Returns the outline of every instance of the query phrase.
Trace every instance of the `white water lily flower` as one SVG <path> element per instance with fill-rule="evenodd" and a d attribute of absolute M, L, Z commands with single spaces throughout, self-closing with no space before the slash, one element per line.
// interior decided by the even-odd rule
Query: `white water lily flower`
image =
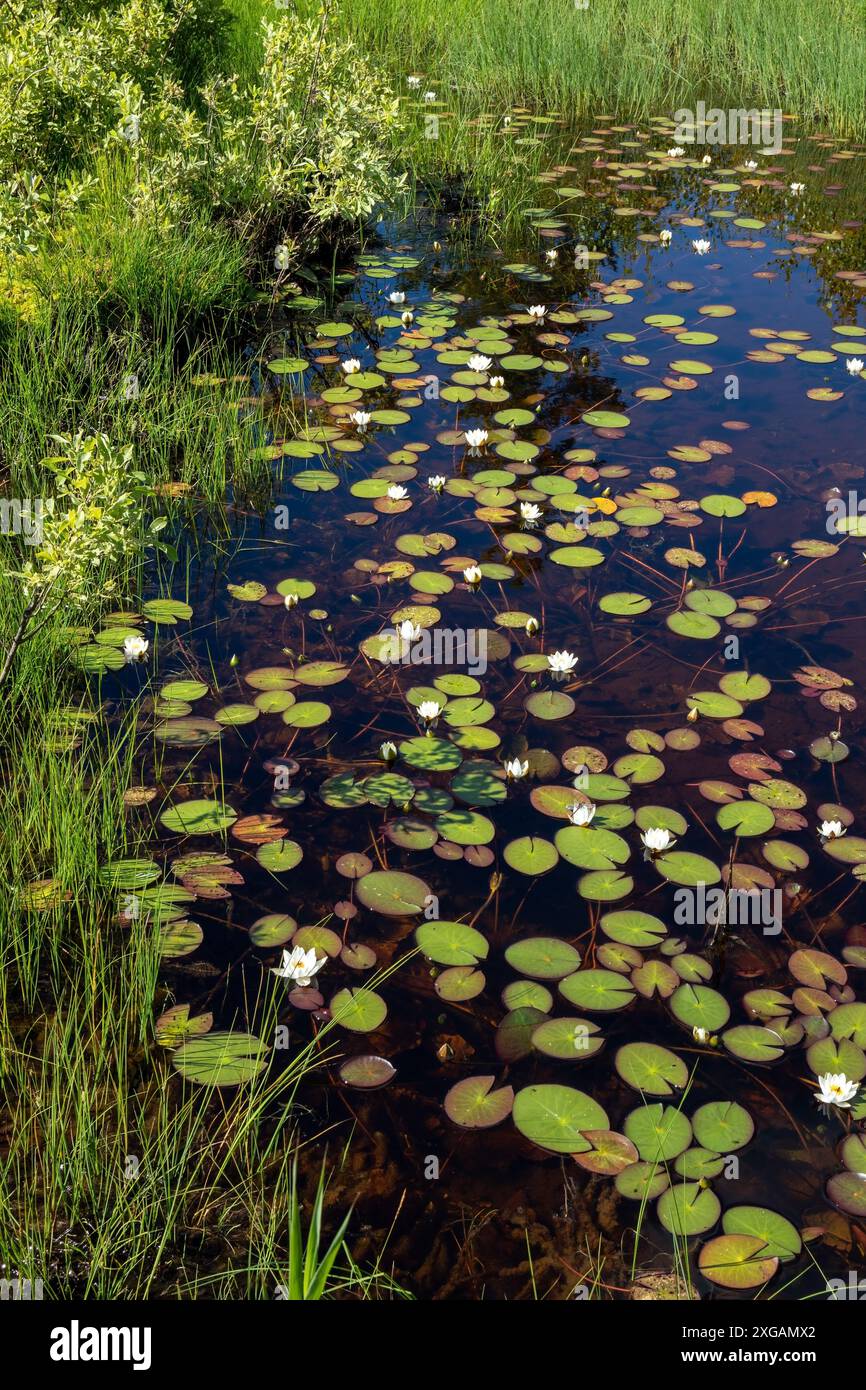
<path fill-rule="evenodd" d="M 410 310 L 405 310 L 401 316 L 401 321 L 405 328 L 406 327 L 410 326 L 414 320 L 414 313 Z"/>
<path fill-rule="evenodd" d="M 426 723 L 431 723 L 437 719 L 441 713 L 441 706 L 437 701 L 431 700 L 420 702 L 418 709 L 418 716 Z"/>
<path fill-rule="evenodd" d="M 298 605 L 299 597 L 297 593 L 289 592 L 284 595 L 284 604 L 287 609 L 291 609 Z"/>
<path fill-rule="evenodd" d="M 484 429 L 474 429 L 465 432 L 465 439 L 471 455 L 476 456 L 481 452 L 488 439 L 488 431 Z"/>
<path fill-rule="evenodd" d="M 149 641 L 139 636 L 133 636 L 125 639 L 123 645 L 123 653 L 126 663 L 138 662 L 146 660 L 149 649 Z"/>
<path fill-rule="evenodd" d="M 596 813 L 596 808 L 595 803 L 576 803 L 571 805 L 568 809 L 568 813 L 571 824 L 580 827 L 584 827 L 590 824 Z"/>
<path fill-rule="evenodd" d="M 706 239 L 698 239 L 692 241 L 692 247 L 698 255 L 703 255 L 708 253 L 711 248 L 711 242 Z"/>
<path fill-rule="evenodd" d="M 552 248 L 546 251 L 545 256 L 546 260 L 551 263 L 555 263 L 558 258 L 558 251 L 556 248 Z"/>
<path fill-rule="evenodd" d="M 693 1038 L 698 1044 L 705 1045 L 709 1043 L 711 1035 L 708 1029 L 698 1026 L 693 1026 Z"/>
<path fill-rule="evenodd" d="M 547 311 L 545 305 L 537 305 L 529 306 L 528 311 L 530 317 L 540 322 L 545 316 Z"/>
<path fill-rule="evenodd" d="M 864 370 L 864 363 L 862 359 L 854 357 L 849 359 L 846 363 L 846 368 L 849 374 L 853 376 L 858 375 Z"/>
<path fill-rule="evenodd" d="M 794 182 L 790 184 L 790 191 L 794 196 L 798 196 L 805 191 L 805 184 Z"/>
<path fill-rule="evenodd" d="M 669 149 L 667 153 L 670 158 L 680 158 L 685 152 L 684 148 L 679 146 L 674 146 Z"/>
<path fill-rule="evenodd" d="M 362 411 L 353 411 L 350 417 L 351 421 L 355 424 L 359 432 L 364 432 L 369 424 L 372 418 L 370 413 Z"/>
<path fill-rule="evenodd" d="M 491 376 L 488 383 L 489 387 L 496 390 L 501 389 L 504 384 L 504 378 L 501 376 Z"/>
<path fill-rule="evenodd" d="M 533 617 L 528 617 L 525 627 L 526 636 L 532 637 L 537 634 L 540 628 L 539 621 Z"/>
<path fill-rule="evenodd" d="M 666 245 L 670 244 L 672 237 L 672 232 L 668 229 L 663 229 L 659 234 L 659 239 L 662 245 Z"/>
<path fill-rule="evenodd" d="M 843 1109 L 847 1109 L 858 1092 L 858 1082 L 848 1079 L 844 1073 L 826 1073 L 818 1077 L 819 1092 L 816 1096 L 817 1103 L 831 1104 Z"/>
<path fill-rule="evenodd" d="M 711 155 L 707 154 L 702 157 L 702 163 L 705 167 L 712 163 L 712 159 Z"/>
<path fill-rule="evenodd" d="M 390 303 L 396 306 L 403 304 L 406 297 L 404 292 L 398 291 L 392 291 L 387 296 Z"/>
<path fill-rule="evenodd" d="M 642 833 L 641 839 L 646 849 L 654 854 L 662 852 L 674 845 L 675 841 L 668 829 L 660 828 L 650 828 Z"/>
<path fill-rule="evenodd" d="M 274 267 L 279 273 L 288 269 L 291 261 L 291 255 L 288 245 L 281 243 L 275 247 L 274 254 Z"/>
<path fill-rule="evenodd" d="M 578 663 L 578 658 L 574 655 L 565 650 L 554 652 L 547 657 L 549 668 L 552 672 L 559 674 L 566 674 L 571 672 Z"/>
<path fill-rule="evenodd" d="M 417 641 L 421 635 L 421 626 L 413 623 L 409 618 L 400 623 L 397 630 L 402 641 L 407 642 Z"/>
<path fill-rule="evenodd" d="M 424 97 L 425 102 L 429 103 L 437 101 L 437 97 L 435 91 L 431 91 L 425 92 Z"/>
<path fill-rule="evenodd" d="M 354 374 L 360 371 L 361 363 L 359 359 L 351 358 L 343 361 L 341 364 L 342 371 L 347 375 Z"/>
<path fill-rule="evenodd" d="M 446 484 L 446 478 L 442 475 L 434 475 L 428 478 L 428 485 L 431 490 L 438 493 L 443 489 Z"/>
<path fill-rule="evenodd" d="M 529 502 L 522 502 L 520 506 L 520 512 L 523 523 L 527 526 L 532 527 L 539 521 L 542 515 L 542 510 L 537 504 Z"/>
<path fill-rule="evenodd" d="M 492 359 L 481 354 L 473 354 L 468 360 L 467 365 L 471 371 L 482 373 L 487 372 L 492 364 Z"/>
<path fill-rule="evenodd" d="M 743 167 L 748 170 L 753 170 L 758 167 L 757 162 L 753 160 L 749 160 L 745 162 Z"/>
<path fill-rule="evenodd" d="M 521 762 L 519 758 L 514 758 L 505 761 L 504 765 L 507 776 L 509 780 L 517 780 L 523 777 L 527 774 L 529 765 L 527 761 Z"/>
<path fill-rule="evenodd" d="M 280 966 L 272 968 L 272 972 L 282 979 L 290 980 L 299 987 L 303 988 L 311 985 L 313 977 L 324 965 L 326 957 L 317 958 L 314 946 L 305 951 L 303 947 L 297 946 L 290 951 L 284 948 Z"/>
<path fill-rule="evenodd" d="M 395 761 L 397 757 L 397 748 L 393 741 L 385 741 L 380 746 L 379 750 L 381 759 L 386 763 L 391 763 Z"/>
<path fill-rule="evenodd" d="M 412 89 L 416 89 L 420 87 L 421 81 L 420 77 L 412 75 L 407 77 L 406 81 L 409 88 Z"/>
<path fill-rule="evenodd" d="M 408 490 L 400 484 L 391 484 L 387 490 L 387 497 L 391 500 L 397 501 L 404 500 L 408 497 Z"/>
<path fill-rule="evenodd" d="M 824 819 L 819 828 L 819 834 L 822 839 L 833 839 L 841 837 L 845 834 L 845 828 L 839 820 L 828 821 Z"/>
<path fill-rule="evenodd" d="M 463 569 L 463 577 L 466 583 L 473 586 L 477 585 L 481 582 L 482 576 L 482 572 L 480 568 L 477 564 L 473 564 Z"/>

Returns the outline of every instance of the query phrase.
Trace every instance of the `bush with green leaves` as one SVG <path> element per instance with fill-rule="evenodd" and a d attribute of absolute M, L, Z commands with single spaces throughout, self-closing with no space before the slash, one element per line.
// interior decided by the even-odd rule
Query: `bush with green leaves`
<path fill-rule="evenodd" d="M 288 11 L 264 26 L 262 70 L 244 80 L 206 63 L 208 33 L 218 55 L 226 18 L 219 0 L 129 0 L 119 5 L 49 3 L 19 5 L 15 20 L 0 12 L 0 247 L 14 263 L 28 253 L 42 254 L 83 206 L 102 206 L 106 168 L 113 164 L 128 187 L 129 218 L 164 229 L 183 228 L 204 211 L 249 242 L 272 237 L 290 246 L 309 241 L 329 223 L 366 216 L 396 184 L 389 155 L 400 120 L 398 102 L 388 86 L 346 39 L 335 39 L 324 15 L 303 22 Z"/>
<path fill-rule="evenodd" d="M 163 547 L 157 536 L 166 523 L 162 516 L 145 526 L 147 503 L 153 492 L 144 475 L 133 467 L 133 446 L 115 447 L 105 434 L 87 437 L 80 433 L 70 437 L 54 437 L 62 452 L 42 460 L 46 475 L 53 480 L 53 492 L 39 500 L 38 530 L 26 561 L 6 573 L 20 585 L 21 607 L 17 627 L 0 669 L 0 685 L 6 679 L 18 648 L 43 628 L 59 611 L 67 614 L 71 624 L 79 621 L 108 599 L 116 601 L 123 595 L 123 574 L 146 544 Z"/>

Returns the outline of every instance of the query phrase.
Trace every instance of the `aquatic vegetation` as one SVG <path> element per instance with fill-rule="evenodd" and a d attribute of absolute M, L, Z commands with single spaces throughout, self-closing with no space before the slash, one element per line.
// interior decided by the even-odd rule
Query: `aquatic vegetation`
<path fill-rule="evenodd" d="M 520 1297 L 644 1296 L 660 1276 L 681 1296 L 815 1297 L 838 1268 L 863 1265 L 866 1204 L 866 936 L 857 916 L 866 863 L 859 751 L 863 572 L 859 407 L 866 373 L 864 183 L 848 52 L 821 97 L 833 134 L 785 116 L 777 140 L 705 147 L 703 117 L 685 130 L 671 107 L 719 64 L 697 48 L 709 11 L 665 0 L 644 17 L 661 55 L 627 118 L 595 114 L 611 82 L 605 47 L 632 45 L 630 6 L 568 12 L 554 42 L 547 13 L 494 11 L 485 27 L 417 5 L 394 43 L 390 0 L 358 0 L 330 18 L 247 7 L 231 32 L 220 4 L 146 0 L 147 42 L 121 44 L 141 6 L 98 17 L 89 48 L 87 5 L 0 20 L 14 52 L 46 61 L 48 99 L 30 90 L 0 121 L 4 285 L 0 444 L 8 464 L 0 573 L 6 667 L 2 769 L 17 816 L 0 843 L 9 901 L 0 904 L 2 1083 L 12 1122 L 0 1159 L 0 1262 L 38 1261 L 54 1292 L 87 1296 L 372 1297 L 418 1294 Z M 751 20 L 752 53 L 730 82 L 801 99 L 820 51 L 781 45 L 768 68 L 763 20 Z M 391 46 L 387 64 L 337 36 L 350 17 Z M 55 496 L 32 548 L 20 499 Z M 547 62 L 575 32 L 582 38 L 555 80 Z M 576 84 L 593 120 L 572 125 Z M 62 149 L 51 112 L 69 109 Z M 323 1162 L 325 1133 L 346 1149 Z"/>
<path fill-rule="evenodd" d="M 23 559 L 18 568 L 6 572 L 20 590 L 18 612 L 0 670 L 0 686 L 7 678 L 20 646 L 62 611 L 67 622 L 88 617 L 96 603 L 120 596 L 123 572 L 148 545 L 161 546 L 157 536 L 165 521 L 153 518 L 145 532 L 142 513 L 151 492 L 143 474 L 132 469 L 132 446 L 117 450 L 104 435 L 86 438 L 79 433 L 73 437 L 57 437 L 55 443 L 63 452 L 42 461 L 45 472 L 52 475 L 53 492 L 37 499 L 22 546 L 29 546 L 34 558 Z M 135 635 L 123 637 L 123 656 L 128 660 L 142 660 L 149 646 Z"/>
<path fill-rule="evenodd" d="M 232 987 L 237 955 L 283 991 L 268 995 L 283 1027 L 339 1047 L 332 1075 L 374 1115 L 380 1089 L 441 1107 L 439 1143 L 464 1130 L 512 1155 L 557 1154 L 610 1182 L 637 1258 L 648 1228 L 695 1245 L 695 1277 L 748 1296 L 790 1265 L 807 1289 L 829 1215 L 809 1218 L 761 1180 L 766 1145 L 802 1146 L 798 1183 L 821 1146 L 829 1150 L 809 1201 L 845 1223 L 863 1213 L 862 1172 L 854 1145 L 865 1114 L 866 1006 L 857 996 L 863 932 L 844 915 L 866 861 L 851 754 L 860 709 L 842 625 L 859 617 L 858 512 L 834 507 L 828 485 L 838 465 L 761 442 L 764 404 L 780 391 L 802 437 L 849 439 L 846 363 L 866 331 L 856 321 L 859 245 L 834 232 L 829 309 L 790 329 L 771 239 L 819 250 L 813 234 L 790 222 L 782 186 L 747 189 L 743 177 L 660 151 L 656 177 L 672 180 L 670 205 L 612 192 L 612 208 L 641 230 L 575 286 L 529 260 L 486 263 L 502 289 L 487 313 L 468 291 L 472 269 L 442 274 L 423 236 L 363 252 L 336 317 L 313 316 L 295 341 L 265 346 L 267 453 L 295 519 L 276 547 L 238 537 L 215 587 L 206 556 L 183 568 L 182 598 L 163 586 L 136 611 L 113 615 L 80 646 L 82 663 L 140 705 L 143 784 L 153 792 L 149 855 L 104 867 L 116 894 L 133 894 L 159 933 L 162 966 L 215 950 L 193 904 L 229 904 L 241 890 L 256 902 L 235 949 L 216 949 L 241 1017 L 230 1030 L 188 1016 L 161 1025 L 162 1045 L 182 1077 L 217 1088 L 254 1083 L 278 1063 L 260 1021 Z M 662 218 L 673 231 L 731 222 L 711 251 L 732 278 L 726 294 L 687 279 L 653 229 Z M 154 648 L 147 696 L 110 654 L 141 634 Z M 423 1064 L 404 1080 L 408 1018 L 424 1040 Z M 522 284 L 547 275 L 548 303 L 522 307 Z M 789 284 L 814 273 L 815 258 L 790 256 Z M 542 232 L 565 244 L 567 220 L 538 215 Z M 759 311 L 741 297 L 755 282 L 768 288 Z M 598 171 L 598 134 L 577 143 Z M 761 380 L 761 408 L 753 421 L 749 381 Z M 736 373 L 739 396 L 715 385 Z"/>

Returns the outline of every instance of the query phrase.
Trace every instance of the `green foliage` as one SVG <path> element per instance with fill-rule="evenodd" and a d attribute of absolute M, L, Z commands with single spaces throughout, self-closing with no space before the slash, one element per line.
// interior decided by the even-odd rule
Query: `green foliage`
<path fill-rule="evenodd" d="M 55 437 L 63 453 L 42 460 L 47 473 L 53 476 L 54 490 L 45 500 L 40 535 L 31 557 L 11 576 L 19 580 L 29 601 L 49 590 L 52 603 L 64 602 L 79 607 L 117 593 L 117 568 L 130 558 L 141 539 L 142 506 L 149 491 L 143 475 L 132 470 L 133 447 L 113 448 L 106 436 L 85 437 L 79 433 L 73 437 Z"/>
<path fill-rule="evenodd" d="M 332 37 L 324 17 L 302 22 L 288 12 L 263 27 L 259 72 L 239 77 L 216 68 L 226 51 L 227 15 L 219 0 L 136 0 L 117 6 L 65 5 L 25 6 L 17 22 L 1 20 L 4 46 L 0 68 L 0 247 L 11 286 L 22 278 L 21 259 L 36 255 L 45 262 L 34 278 L 41 281 L 70 248 L 86 270 L 105 266 L 116 296 L 128 299 L 139 269 L 122 250 L 127 238 L 144 266 L 144 299 L 160 262 L 153 242 L 170 238 L 167 270 L 196 304 L 213 302 L 213 284 L 238 290 L 236 271 L 250 242 L 265 235 L 289 248 L 279 269 L 287 269 L 300 238 L 306 242 L 328 224 L 363 217 L 395 185 L 389 149 L 400 124 L 397 101 L 374 67 L 358 54 L 350 41 Z M 184 238 L 185 256 L 180 266 L 172 235 Z"/>

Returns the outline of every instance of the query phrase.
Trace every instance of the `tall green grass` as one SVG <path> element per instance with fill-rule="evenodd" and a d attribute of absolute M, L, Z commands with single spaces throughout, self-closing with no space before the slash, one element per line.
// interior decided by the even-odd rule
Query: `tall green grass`
<path fill-rule="evenodd" d="M 473 0 L 344 0 L 335 10 L 338 23 L 397 76 L 424 75 L 424 84 L 449 103 L 455 85 L 480 111 L 524 101 L 569 115 L 602 112 L 630 117 L 669 114 L 702 98 L 707 105 L 781 108 L 806 120 L 826 121 L 846 134 L 866 131 L 862 59 L 866 30 L 866 14 L 859 0 L 771 0 L 766 5 L 723 0 L 590 0 L 583 10 L 570 0 L 517 0 L 482 5 Z M 315 0 L 302 0 L 302 8 L 315 7 Z"/>

